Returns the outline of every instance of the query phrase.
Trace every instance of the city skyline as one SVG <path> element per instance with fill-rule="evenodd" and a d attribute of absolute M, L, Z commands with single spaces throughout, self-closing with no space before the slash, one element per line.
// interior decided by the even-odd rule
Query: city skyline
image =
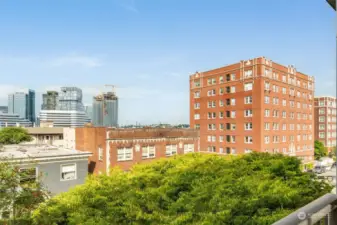
<path fill-rule="evenodd" d="M 83 103 L 92 105 L 92 97 L 102 91 L 109 91 L 103 88 L 106 83 L 118 85 L 117 94 L 120 98 L 120 124 L 144 123 L 189 123 L 189 76 L 195 72 L 223 66 L 239 60 L 264 56 L 284 65 L 294 63 L 297 70 L 315 77 L 315 95 L 322 96 L 330 95 L 335 97 L 334 59 L 335 31 L 334 20 L 329 8 L 319 2 L 308 4 L 305 0 L 274 2 L 259 0 L 244 5 L 240 2 L 232 1 L 193 2 L 164 1 L 160 3 L 147 3 L 139 1 L 102 1 L 98 4 L 86 2 L 82 3 L 61 1 L 50 3 L 29 4 L 22 1 L 1 2 L 0 11 L 0 26 L 5 33 L 0 38 L 0 72 L 2 80 L 0 87 L 0 105 L 6 104 L 8 94 L 17 91 L 20 87 L 36 90 L 36 113 L 38 115 L 42 101 L 42 94 L 49 90 L 58 90 L 62 86 L 76 86 L 83 90 Z M 10 12 L 17 9 L 15 16 Z"/>

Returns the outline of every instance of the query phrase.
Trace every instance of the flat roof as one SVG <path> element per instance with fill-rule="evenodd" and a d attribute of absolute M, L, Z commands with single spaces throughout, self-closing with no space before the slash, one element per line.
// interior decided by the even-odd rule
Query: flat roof
<path fill-rule="evenodd" d="M 61 127 L 33 127 L 29 128 L 26 128 L 29 134 L 63 134 L 63 128 Z"/>
<path fill-rule="evenodd" d="M 25 159 L 40 160 L 46 160 L 57 159 L 66 158 L 64 159 L 83 157 L 88 157 L 93 154 L 89 152 L 84 152 L 72 149 L 67 149 L 55 146 L 47 145 L 24 144 L 20 144 L 18 145 L 4 145 L 0 150 L 0 158 L 7 158 L 15 160 Z"/>

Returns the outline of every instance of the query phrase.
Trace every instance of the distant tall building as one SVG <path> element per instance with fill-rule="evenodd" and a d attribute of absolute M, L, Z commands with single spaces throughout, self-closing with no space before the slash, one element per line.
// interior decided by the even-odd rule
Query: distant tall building
<path fill-rule="evenodd" d="M 62 87 L 59 96 L 58 104 L 56 110 L 69 110 L 67 111 L 73 110 L 80 111 L 84 111 L 84 107 L 82 101 L 82 91 L 80 88 L 74 87 Z"/>
<path fill-rule="evenodd" d="M 314 118 L 315 126 L 314 124 L 315 132 L 315 140 L 317 140 L 321 141 L 324 145 L 326 147 L 330 150 L 334 147 L 336 146 L 336 104 L 337 102 L 335 97 L 332 97 L 324 96 L 322 97 L 315 97 L 315 103 Z"/>
<path fill-rule="evenodd" d="M 86 115 L 87 115 L 91 122 L 92 122 L 93 113 L 93 109 L 92 105 L 85 105 L 84 107 Z"/>
<path fill-rule="evenodd" d="M 0 106 L 0 112 L 4 113 L 8 113 L 8 106 Z"/>
<path fill-rule="evenodd" d="M 108 92 L 101 95 L 95 96 L 93 99 L 93 116 L 92 121 L 94 125 L 94 126 L 113 127 L 117 127 L 118 125 L 118 97 L 112 92 Z"/>
<path fill-rule="evenodd" d="M 58 92 L 54 91 L 47 91 L 47 93 L 42 95 L 43 101 L 43 103 L 41 107 L 42 110 L 56 110 L 57 105 L 58 101 Z"/>
<path fill-rule="evenodd" d="M 54 127 L 83 127 L 85 124 L 90 122 L 90 121 L 84 110 L 84 107 L 82 101 L 82 90 L 76 87 L 62 87 L 58 95 L 58 99 L 56 105 L 56 109 L 50 110 L 40 110 L 40 126 L 46 126 L 46 125 Z M 51 95 L 55 96 L 55 93 Z"/>
<path fill-rule="evenodd" d="M 27 119 L 33 123 L 34 123 L 36 119 L 35 110 L 35 91 L 29 89 L 29 90 L 21 92 L 17 92 L 8 95 L 8 113 L 11 114 L 16 114 L 21 118 Z"/>

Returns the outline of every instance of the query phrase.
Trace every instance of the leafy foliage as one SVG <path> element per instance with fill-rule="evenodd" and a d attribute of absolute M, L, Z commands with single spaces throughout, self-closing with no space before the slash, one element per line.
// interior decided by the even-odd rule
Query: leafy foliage
<path fill-rule="evenodd" d="M 325 156 L 327 156 L 327 150 L 322 142 L 321 142 L 317 140 L 315 140 L 314 145 L 314 155 L 315 159 L 319 159 Z"/>
<path fill-rule="evenodd" d="M 215 225 L 220 224 L 246 225 L 259 224 L 270 224 L 287 215 L 296 209 L 331 191 L 332 187 L 321 181 L 316 180 L 314 176 L 301 172 L 299 159 L 280 155 L 271 155 L 267 153 L 253 153 L 244 156 L 232 159 L 223 156 L 192 154 L 161 160 L 148 164 L 135 166 L 130 172 L 124 172 L 118 169 L 112 170 L 110 176 L 104 175 L 90 177 L 86 183 L 41 204 L 33 214 L 34 223 L 39 225 L 64 224 L 74 225 L 133 224 L 172 224 L 176 225 L 195 224 Z"/>
<path fill-rule="evenodd" d="M 8 127 L 0 129 L 0 144 L 18 144 L 22 142 L 31 141 L 32 139 L 32 138 L 28 133 L 26 129 L 19 127 Z"/>
<path fill-rule="evenodd" d="M 12 214 L 15 219 L 22 221 L 26 221 L 30 220 L 31 212 L 37 208 L 38 204 L 42 202 L 47 198 L 47 194 L 44 190 L 40 182 L 36 181 L 35 177 L 32 179 L 32 169 L 20 170 L 20 165 L 12 160 L 7 158 L 0 158 L 0 212 L 5 213 Z M 16 221 L 15 224 L 21 224 Z"/>

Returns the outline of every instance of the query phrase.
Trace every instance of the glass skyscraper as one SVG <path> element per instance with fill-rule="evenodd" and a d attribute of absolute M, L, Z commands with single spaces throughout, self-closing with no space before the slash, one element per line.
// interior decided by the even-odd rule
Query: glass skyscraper
<path fill-rule="evenodd" d="M 29 90 L 21 92 L 17 92 L 8 95 L 8 113 L 11 114 L 16 114 L 21 118 L 26 119 L 33 123 L 34 123 L 36 119 L 35 110 L 35 91 L 29 89 Z"/>
<path fill-rule="evenodd" d="M 95 96 L 93 99 L 93 113 L 92 122 L 95 126 L 100 127 L 98 126 L 109 127 L 117 127 L 118 125 L 118 97 L 114 94 L 116 93 L 109 92 L 101 95 Z"/>
<path fill-rule="evenodd" d="M 84 107 L 82 101 L 82 91 L 80 88 L 74 87 L 63 87 L 62 86 L 61 91 L 59 94 L 58 104 L 56 110 L 79 111 L 84 111 Z"/>

